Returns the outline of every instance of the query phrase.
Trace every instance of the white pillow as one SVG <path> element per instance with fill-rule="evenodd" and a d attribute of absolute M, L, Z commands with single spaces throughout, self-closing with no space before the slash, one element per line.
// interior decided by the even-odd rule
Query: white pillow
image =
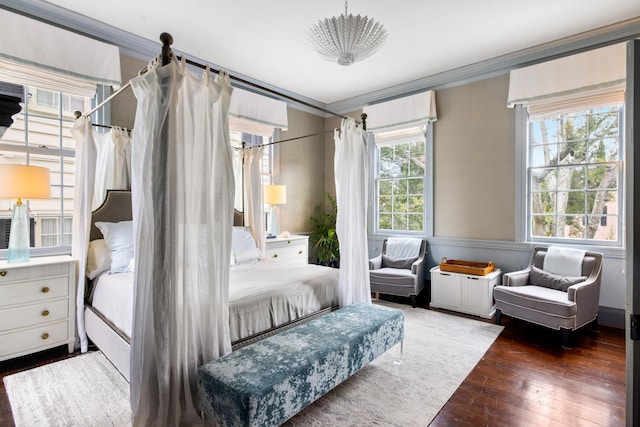
<path fill-rule="evenodd" d="M 250 263 L 248 262 L 258 261 L 260 258 L 260 252 L 257 248 L 248 249 L 240 252 L 235 252 L 235 260 L 237 264 Z"/>
<path fill-rule="evenodd" d="M 129 271 L 129 265 L 131 260 L 134 256 L 133 233 L 133 225 L 132 221 L 122 221 L 117 223 L 99 222 L 95 223 L 96 227 L 101 231 L 103 235 L 110 252 L 111 262 L 110 273 L 117 273 Z"/>
<path fill-rule="evenodd" d="M 232 254 L 233 252 L 237 264 L 245 263 L 259 260 L 260 256 L 260 252 L 256 245 L 255 241 L 248 227 L 234 226 L 232 234 Z"/>
<path fill-rule="evenodd" d="M 88 248 L 86 271 L 86 275 L 89 279 L 93 279 L 105 271 L 110 270 L 111 262 L 110 251 L 104 239 L 98 239 L 90 242 Z"/>

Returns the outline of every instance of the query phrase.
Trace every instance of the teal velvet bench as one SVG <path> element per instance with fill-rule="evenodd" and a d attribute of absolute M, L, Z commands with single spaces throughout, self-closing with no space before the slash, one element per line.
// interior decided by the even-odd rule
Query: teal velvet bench
<path fill-rule="evenodd" d="M 221 426 L 276 426 L 283 423 L 403 339 L 404 333 L 404 314 L 401 310 L 372 304 L 354 304 L 244 347 L 226 356 L 201 366 L 198 370 L 197 392 L 200 408 L 207 417 Z"/>

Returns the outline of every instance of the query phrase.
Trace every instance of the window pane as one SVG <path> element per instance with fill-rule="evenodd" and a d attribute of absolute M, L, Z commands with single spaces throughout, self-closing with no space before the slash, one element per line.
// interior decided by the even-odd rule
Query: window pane
<path fill-rule="evenodd" d="M 8 129 L 0 143 L 12 149 L 0 150 L 0 162 L 44 167 L 50 170 L 51 188 L 51 198 L 44 200 L 25 200 L 29 208 L 29 213 L 33 226 L 32 240 L 35 247 L 57 247 L 63 245 L 70 246 L 72 238 L 72 221 L 74 189 L 75 143 L 70 131 L 73 125 L 73 109 L 88 111 L 91 99 L 63 94 L 58 92 L 30 87 L 22 111 L 15 115 L 13 125 Z"/>
<path fill-rule="evenodd" d="M 552 119 L 530 121 L 529 162 L 529 176 L 531 237 L 559 238 L 563 239 L 619 241 L 620 207 L 618 198 L 619 154 L 621 144 L 620 125 L 620 107 L 601 109 L 594 113 L 589 112 L 575 113 L 559 117 L 556 130 Z M 556 131 L 561 142 L 557 146 L 552 143 Z"/>
<path fill-rule="evenodd" d="M 557 144 L 546 144 L 542 145 L 536 145 L 531 148 L 531 155 L 530 164 L 535 167 L 540 166 L 552 166 L 557 164 L 557 160 L 558 148 Z"/>
<path fill-rule="evenodd" d="M 573 141 L 586 138 L 587 122 L 586 116 L 582 114 L 569 114 L 571 115 L 561 116 L 559 123 L 559 142 L 569 141 Z"/>
<path fill-rule="evenodd" d="M 617 182 L 618 168 L 614 165 L 610 165 L 592 166 L 587 169 L 588 173 L 588 189 L 617 189 Z"/>
<path fill-rule="evenodd" d="M 618 138 L 603 138 L 601 139 L 594 140 L 589 143 L 588 161 L 592 163 L 597 162 L 615 161 L 618 157 L 618 148 L 620 143 Z"/>
<path fill-rule="evenodd" d="M 408 218 L 407 214 L 394 214 L 393 217 L 393 229 L 396 230 L 408 230 Z"/>
<path fill-rule="evenodd" d="M 559 144 L 559 148 L 560 156 L 559 163 L 561 164 L 584 163 L 586 159 L 586 141 L 574 141 L 572 142 Z"/>
<path fill-rule="evenodd" d="M 558 121 L 554 119 L 549 119 L 547 120 L 542 120 L 531 122 L 529 127 L 530 131 L 530 145 L 534 146 L 556 142 L 558 134 Z"/>
<path fill-rule="evenodd" d="M 409 221 L 409 231 L 413 231 L 418 232 L 423 230 L 423 219 L 422 215 L 411 215 L 411 213 L 408 217 Z"/>
<path fill-rule="evenodd" d="M 585 188 L 585 168 L 581 166 L 579 167 L 559 167 L 557 174 L 557 189 L 560 190 L 583 189 Z"/>
<path fill-rule="evenodd" d="M 556 220 L 555 216 L 551 215 L 532 215 L 531 220 L 532 236 L 537 237 L 556 237 Z"/>
<path fill-rule="evenodd" d="M 377 211 L 377 230 L 397 230 L 420 231 L 424 230 L 425 152 L 425 142 L 420 141 L 377 147 L 377 186 L 378 190 Z M 410 211 L 411 215 L 407 215 Z"/>
<path fill-rule="evenodd" d="M 554 190 L 556 189 L 557 173 L 557 169 L 553 168 L 535 168 L 531 170 L 531 191 L 537 191 Z"/>
<path fill-rule="evenodd" d="M 531 194 L 531 212 L 537 214 L 541 214 L 556 213 L 556 192 L 537 192 Z"/>

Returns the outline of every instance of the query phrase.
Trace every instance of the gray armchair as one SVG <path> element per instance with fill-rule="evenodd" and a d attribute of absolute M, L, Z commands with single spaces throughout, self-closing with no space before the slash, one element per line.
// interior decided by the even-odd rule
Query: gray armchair
<path fill-rule="evenodd" d="M 381 254 L 369 261 L 371 292 L 400 296 L 408 296 L 413 307 L 416 307 L 417 296 L 425 287 L 427 267 L 425 258 L 426 252 L 426 239 L 408 238 L 388 238 L 383 241 Z"/>
<path fill-rule="evenodd" d="M 538 247 L 534 250 L 529 266 L 524 270 L 503 274 L 503 285 L 494 287 L 494 297 L 496 305 L 496 323 L 500 325 L 502 315 L 506 315 L 557 330 L 562 332 L 562 347 L 571 349 L 571 338 L 572 332 L 590 323 L 596 332 L 598 328 L 597 321 L 601 280 L 602 254 L 593 252 L 586 252 L 580 263 L 571 257 L 576 255 L 575 250 L 563 248 L 546 248 Z M 569 275 L 557 274 L 550 269 L 551 260 L 544 261 L 549 251 L 553 251 L 554 267 L 561 270 L 571 263 L 576 263 L 573 269 L 576 273 Z M 568 256 L 563 258 L 565 252 Z"/>

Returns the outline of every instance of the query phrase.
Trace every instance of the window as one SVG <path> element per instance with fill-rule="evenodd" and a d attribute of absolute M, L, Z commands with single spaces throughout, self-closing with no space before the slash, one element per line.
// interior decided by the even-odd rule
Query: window
<path fill-rule="evenodd" d="M 622 168 L 620 163 L 623 146 L 622 127 L 622 105 L 528 120 L 528 198 L 529 240 L 557 239 L 574 242 L 600 241 L 620 244 L 622 229 L 621 178 Z"/>
<path fill-rule="evenodd" d="M 395 231 L 410 232 L 425 232 L 425 217 L 426 163 L 427 155 L 424 128 L 419 128 L 418 132 L 413 130 L 408 134 L 404 131 L 376 135 L 375 189 L 376 193 L 376 211 L 375 228 L 377 232 Z"/>
<path fill-rule="evenodd" d="M 27 200 L 32 227 L 31 241 L 34 248 L 46 248 L 44 252 L 70 251 L 71 241 L 74 188 L 75 142 L 70 133 L 74 121 L 73 110 L 89 111 L 92 99 L 26 86 L 22 111 L 13 116 L 14 123 L 8 128 L 0 141 L 0 162 L 4 163 L 25 164 L 50 168 L 51 174 L 51 200 Z M 0 210 L 0 219 L 11 219 L 10 209 L 16 200 L 3 201 Z"/>
<path fill-rule="evenodd" d="M 273 140 L 269 137 L 258 136 L 235 131 L 230 131 L 230 138 L 232 147 L 241 147 L 243 142 L 248 146 L 263 144 L 264 145 L 261 169 L 261 177 L 262 185 L 273 184 L 273 177 L 276 173 L 276 146 L 269 143 Z M 242 162 L 238 155 L 234 163 L 236 182 L 235 205 L 236 209 L 242 210 L 243 206 L 242 202 L 243 190 Z M 271 210 L 269 205 L 265 205 L 265 226 L 271 223 Z"/>

